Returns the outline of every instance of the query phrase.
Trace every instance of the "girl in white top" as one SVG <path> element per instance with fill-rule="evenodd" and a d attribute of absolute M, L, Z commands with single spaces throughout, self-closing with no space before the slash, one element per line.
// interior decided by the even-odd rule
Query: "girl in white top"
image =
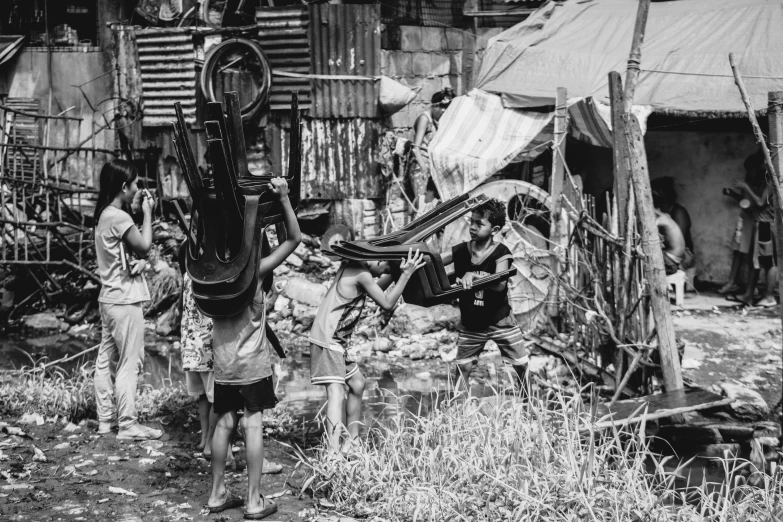
<path fill-rule="evenodd" d="M 137 185 L 138 170 L 131 162 L 117 159 L 105 164 L 100 174 L 100 189 L 95 211 L 95 245 L 99 276 L 102 284 L 98 300 L 102 325 L 102 338 L 95 365 L 94 381 L 100 434 L 110 434 L 115 427 L 119 428 L 117 438 L 121 440 L 146 440 L 159 438 L 163 432 L 138 424 L 135 399 L 138 376 L 142 369 L 144 354 L 144 323 L 142 303 L 151 298 L 142 272 L 146 263 L 143 259 L 128 261 L 131 251 L 141 258 L 146 258 L 152 244 L 151 216 L 154 200 L 147 190 L 139 192 Z M 128 212 L 137 199 L 137 194 L 142 200 L 143 224 L 140 232 Z M 110 361 L 117 351 L 119 356 L 114 385 L 112 381 Z"/>

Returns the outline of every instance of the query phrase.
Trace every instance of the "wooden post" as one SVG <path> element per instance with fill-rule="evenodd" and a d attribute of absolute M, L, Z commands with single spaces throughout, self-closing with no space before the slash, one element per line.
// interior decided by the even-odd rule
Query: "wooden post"
<path fill-rule="evenodd" d="M 614 179 L 613 190 L 617 207 L 619 232 L 619 236 L 625 236 L 626 230 L 625 214 L 628 202 L 629 182 L 628 184 L 629 175 L 626 163 L 623 159 L 623 152 L 626 148 L 621 117 L 624 112 L 624 96 L 621 75 L 617 72 L 610 72 L 608 76 L 611 112 L 614 162 L 613 167 Z"/>
<path fill-rule="evenodd" d="M 565 170 L 565 161 L 567 122 L 567 89 L 560 86 L 557 90 L 554 123 L 554 133 L 552 151 L 552 168 L 550 184 L 550 191 L 553 203 L 551 214 L 550 235 L 551 240 L 550 247 L 552 251 L 550 259 L 550 266 L 556 282 L 549 306 L 549 315 L 554 318 L 558 315 L 559 305 L 559 265 L 560 258 L 563 253 L 562 238 L 562 206 L 561 197 L 563 189 Z"/>
<path fill-rule="evenodd" d="M 652 308 L 658 336 L 658 346 L 666 392 L 683 388 L 681 371 L 669 301 L 662 248 L 657 226 L 647 165 L 646 153 L 640 126 L 637 119 L 632 114 L 624 114 L 622 118 L 627 150 L 625 160 L 632 178 L 635 198 L 641 230 L 644 272 L 650 289 Z"/>
<path fill-rule="evenodd" d="M 776 187 L 776 205 L 777 251 L 778 281 L 779 293 L 783 297 L 783 276 L 779 273 L 783 263 L 783 250 L 780 243 L 783 238 L 783 196 L 783 186 L 780 185 L 783 177 L 783 92 L 769 92 L 768 97 L 769 145 L 772 150 L 771 158 L 774 168 L 773 174 Z M 780 307 L 780 316 L 783 323 L 783 301 Z"/>
<path fill-rule="evenodd" d="M 638 8 L 631 49 L 627 63 L 626 80 L 624 98 L 624 107 L 627 114 L 631 113 L 634 95 L 640 70 L 641 56 L 641 49 L 645 33 L 650 4 L 650 0 L 639 0 L 639 4 Z"/>

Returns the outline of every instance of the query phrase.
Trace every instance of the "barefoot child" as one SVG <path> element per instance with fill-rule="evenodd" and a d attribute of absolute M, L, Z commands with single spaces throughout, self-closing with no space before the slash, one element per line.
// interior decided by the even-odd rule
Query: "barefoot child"
<path fill-rule="evenodd" d="M 409 250 L 408 258 L 401 261 L 402 276 L 387 296 L 383 291 L 392 283 L 388 263 L 363 263 L 352 261 L 344 262 L 318 309 L 309 338 L 311 345 L 311 383 L 325 386 L 327 391 L 326 430 L 329 444 L 332 450 L 347 452 L 359 432 L 363 393 L 365 388 L 365 379 L 356 363 L 347 359 L 346 352 L 348 341 L 359 320 L 368 296 L 386 311 L 393 309 L 413 273 L 424 265 L 423 256 L 417 251 L 415 255 Z M 348 437 L 341 448 L 340 442 L 341 430 L 347 426 Z M 346 384 L 348 388 L 347 401 L 345 395 Z M 381 277 L 377 284 L 373 277 Z"/>
<path fill-rule="evenodd" d="M 201 439 L 197 447 L 198 451 L 203 451 L 205 458 L 211 458 L 211 442 L 217 420 L 212 407 L 214 400 L 214 386 L 212 332 L 213 325 L 211 319 L 201 314 L 196 305 L 192 289 L 192 282 L 186 271 L 185 260 L 188 242 L 183 242 L 179 254 L 179 261 L 181 272 L 183 276 L 181 333 L 181 346 L 182 368 L 186 373 L 186 382 L 188 394 L 199 398 L 198 406 L 201 429 Z"/>
<path fill-rule="evenodd" d="M 225 483 L 225 462 L 231 437 L 237 422 L 237 410 L 245 410 L 241 423 L 245 440 L 248 482 L 244 519 L 259 520 L 277 512 L 277 505 L 261 496 L 260 485 L 264 458 L 262 413 L 264 409 L 273 408 L 277 401 L 274 393 L 269 346 L 265 333 L 265 295 L 263 287 L 264 279 L 292 253 L 302 240 L 295 213 L 288 198 L 288 186 L 283 178 L 274 178 L 271 183 L 272 191 L 277 194 L 282 205 L 287 236 L 277 249 L 265 257 L 259 256 L 256 294 L 248 308 L 233 317 L 213 320 L 213 343 L 215 382 L 214 389 L 214 411 L 217 416 L 217 424 L 212 440 L 212 490 L 207 506 L 210 513 L 216 513 L 243 505 L 243 500 L 230 494 Z"/>
<path fill-rule="evenodd" d="M 456 359 L 457 369 L 457 390 L 462 386 L 467 392 L 469 376 L 487 342 L 492 339 L 498 346 L 504 361 L 513 366 L 521 386 L 524 382 L 527 366 L 528 356 L 524 346 L 522 333 L 513 315 L 508 301 L 506 280 L 485 289 L 471 293 L 463 293 L 459 299 L 459 304 L 461 316 Z M 470 289 L 475 279 L 509 269 L 512 256 L 507 247 L 494 241 L 493 237 L 505 225 L 506 213 L 504 205 L 496 199 L 490 199 L 472 212 L 469 230 L 471 241 L 453 246 L 452 251 L 441 254 L 444 265 L 454 263 L 456 276 L 465 289 Z"/>

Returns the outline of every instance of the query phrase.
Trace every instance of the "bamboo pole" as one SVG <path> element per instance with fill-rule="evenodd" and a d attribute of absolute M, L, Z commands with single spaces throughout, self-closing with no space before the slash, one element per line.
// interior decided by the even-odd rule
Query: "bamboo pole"
<path fill-rule="evenodd" d="M 625 148 L 621 117 L 624 111 L 624 98 L 622 80 L 618 72 L 610 72 L 608 76 L 612 125 L 613 152 L 614 160 L 613 166 L 614 180 L 613 189 L 619 215 L 622 216 L 626 209 L 629 191 L 628 181 L 629 175 L 626 164 L 622 159 L 622 152 Z M 626 222 L 621 219 L 618 224 L 620 237 L 626 234 Z"/>
<path fill-rule="evenodd" d="M 637 119 L 633 115 L 625 114 L 623 118 L 627 149 L 625 155 L 633 181 L 634 194 L 638 212 L 642 242 L 644 272 L 650 288 L 652 309 L 659 340 L 659 350 L 665 388 L 669 391 L 683 388 L 681 371 L 669 301 L 662 249 L 657 227 L 652 198 L 645 148 L 640 126 Z"/>
<path fill-rule="evenodd" d="M 634 94 L 640 72 L 641 56 L 641 49 L 644 38 L 649 10 L 650 4 L 650 0 L 639 0 L 635 25 L 631 49 L 627 63 L 626 80 L 624 95 L 624 105 L 625 113 L 630 114 L 632 110 Z"/>
<path fill-rule="evenodd" d="M 783 202 L 781 180 L 783 176 L 783 134 L 783 91 L 769 92 L 768 97 L 769 145 L 772 150 L 771 159 L 774 166 L 773 174 L 775 181 L 777 196 L 776 218 L 777 238 L 778 287 L 780 295 L 783 296 L 783 277 L 781 277 L 780 270 L 783 265 L 783 250 L 780 243 L 783 238 Z M 783 323 L 783 300 L 780 306 L 780 316 Z"/>
<path fill-rule="evenodd" d="M 551 182 L 551 193 L 553 204 L 551 216 L 551 228 L 550 235 L 552 242 L 552 254 L 550 258 L 550 265 L 555 282 L 552 298 L 550 300 L 548 313 L 553 318 L 557 317 L 559 309 L 559 267 L 562 250 L 561 239 L 562 235 L 561 196 L 563 189 L 565 170 L 565 156 L 567 121 L 567 89 L 558 86 L 557 90 L 554 123 L 554 137 Z"/>

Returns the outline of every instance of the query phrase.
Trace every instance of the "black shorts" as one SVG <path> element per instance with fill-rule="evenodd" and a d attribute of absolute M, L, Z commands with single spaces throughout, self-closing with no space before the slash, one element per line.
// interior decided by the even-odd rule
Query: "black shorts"
<path fill-rule="evenodd" d="M 245 409 L 252 412 L 261 411 L 274 408 L 278 401 L 274 393 L 274 386 L 272 376 L 253 383 L 241 385 L 214 383 L 214 400 L 213 407 L 216 414 L 239 411 Z"/>

